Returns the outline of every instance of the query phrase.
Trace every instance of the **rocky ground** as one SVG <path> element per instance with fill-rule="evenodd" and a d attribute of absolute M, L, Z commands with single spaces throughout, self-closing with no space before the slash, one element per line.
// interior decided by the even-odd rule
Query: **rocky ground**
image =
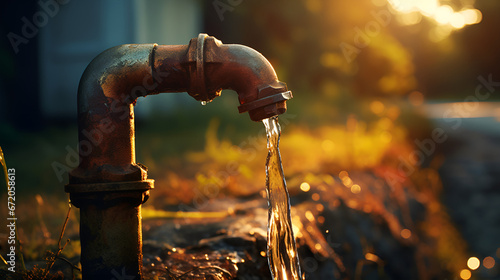
<path fill-rule="evenodd" d="M 298 228 L 297 239 L 303 272 L 307 279 L 445 279 L 452 276 L 452 271 L 441 266 L 441 261 L 432 247 L 434 242 L 441 242 L 426 232 L 422 224 L 429 214 L 430 201 L 418 201 L 411 192 L 401 192 L 386 184 L 375 175 L 360 172 L 349 176 L 355 182 L 364 182 L 365 189 L 354 195 L 342 182 L 340 178 L 329 177 L 311 184 L 311 191 L 292 194 L 292 213 L 294 225 Z M 226 216 L 218 218 L 145 219 L 144 224 L 144 259 L 146 275 L 151 278 L 166 279 L 271 279 L 265 256 L 267 217 L 267 209 L 265 199 L 261 197 L 251 197 L 244 200 L 234 200 L 212 201 L 208 209 L 217 213 L 231 209 Z"/>

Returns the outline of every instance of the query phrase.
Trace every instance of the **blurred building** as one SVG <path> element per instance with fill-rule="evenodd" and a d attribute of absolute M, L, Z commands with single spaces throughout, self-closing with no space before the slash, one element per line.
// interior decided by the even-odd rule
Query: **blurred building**
<path fill-rule="evenodd" d="M 58 15 L 54 16 L 46 27 L 41 29 L 39 49 L 40 59 L 40 80 L 41 108 L 44 115 L 51 117 L 69 116 L 75 114 L 76 90 L 80 78 L 85 68 L 94 57 L 106 49 L 120 44 L 137 43 L 186 44 L 202 30 L 202 13 L 201 6 L 198 0 L 187 0 L 183 1 L 169 0 L 151 0 L 147 1 L 133 0 L 110 0 L 106 1 L 92 0 L 90 1 L 75 1 L 62 6 Z M 175 95 L 170 98 L 162 98 L 160 103 L 157 99 L 147 98 L 141 100 L 136 112 L 139 116 L 143 116 L 154 110 L 168 109 L 168 101 L 175 102 Z"/>
<path fill-rule="evenodd" d="M 116 45 L 135 43 L 186 44 L 202 30 L 203 20 L 203 6 L 201 0 L 150 0 L 146 1 L 134 0 L 89 0 L 85 1 L 67 0 L 41 0 L 30 5 L 8 4 L 2 13 L 5 17 L 2 30 L 5 34 L 14 33 L 3 46 L 6 61 L 13 61 L 12 66 L 4 65 L 7 72 L 12 71 L 12 85 L 0 85 L 2 94 L 0 109 L 16 116 L 16 112 L 8 107 L 22 104 L 29 100 L 37 104 L 31 104 L 31 112 L 24 112 L 25 115 L 35 113 L 46 119 L 76 119 L 76 99 L 79 80 L 86 67 L 93 58 L 103 51 Z M 140 117 L 159 110 L 167 110 L 173 106 L 179 95 L 170 95 L 157 98 L 139 98 L 136 114 Z M 24 98 L 11 96 L 13 90 L 28 92 Z M 23 83 L 30 84 L 23 89 Z M 13 69 L 22 67 L 22 71 Z M 32 81 L 27 80 L 28 75 Z"/>

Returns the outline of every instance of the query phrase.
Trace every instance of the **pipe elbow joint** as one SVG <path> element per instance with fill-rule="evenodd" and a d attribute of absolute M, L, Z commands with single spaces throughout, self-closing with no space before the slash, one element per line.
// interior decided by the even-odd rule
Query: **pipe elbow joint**
<path fill-rule="evenodd" d="M 209 101 L 220 95 L 221 89 L 231 89 L 237 92 L 240 104 L 238 108 L 240 113 L 249 112 L 250 118 L 254 121 L 260 121 L 266 118 L 282 114 L 286 111 L 286 100 L 291 99 L 292 95 L 285 83 L 279 81 L 273 67 L 263 55 L 250 47 L 234 44 L 223 44 L 213 37 L 205 34 L 201 34 L 190 41 L 188 54 L 190 63 L 190 85 L 188 93 L 196 99 L 203 101 Z"/>
<path fill-rule="evenodd" d="M 93 59 L 84 72 L 80 81 L 78 92 L 78 99 L 79 113 L 95 110 L 100 106 L 107 106 L 111 99 L 125 103 L 133 103 L 138 96 L 139 91 L 134 91 L 134 87 L 144 84 L 148 80 L 152 80 L 152 68 L 150 62 L 156 44 L 126 44 L 113 47 L 103 52 Z M 135 99 L 131 98 L 133 93 L 136 94 Z M 146 92 L 139 95 L 146 95 Z"/>

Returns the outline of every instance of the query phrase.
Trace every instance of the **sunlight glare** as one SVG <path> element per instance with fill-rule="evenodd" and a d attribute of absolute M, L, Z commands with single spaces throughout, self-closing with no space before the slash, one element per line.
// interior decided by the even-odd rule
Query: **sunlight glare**
<path fill-rule="evenodd" d="M 453 9 L 448 5 L 445 5 L 438 7 L 434 15 L 434 19 L 440 24 L 445 24 L 449 23 L 453 15 Z"/>
<path fill-rule="evenodd" d="M 476 24 L 482 21 L 482 13 L 478 9 L 470 8 L 471 9 L 454 10 L 451 6 L 441 3 L 445 1 L 437 0 L 387 0 L 393 10 L 393 13 L 399 13 L 398 20 L 402 25 L 410 25 L 419 23 L 422 15 L 432 19 L 436 22 L 438 26 L 448 26 L 454 30 L 463 28 L 468 25 Z M 434 31 L 434 34 L 431 34 L 431 40 L 436 41 L 442 40 L 450 34 L 448 33 Z"/>
<path fill-rule="evenodd" d="M 422 13 L 424 15 L 428 16 L 432 16 L 436 10 L 439 6 L 439 4 L 437 0 L 423 0 L 419 1 L 416 1 L 416 4 L 418 8 Z"/>
<path fill-rule="evenodd" d="M 399 16 L 397 18 L 400 23 L 404 25 L 414 25 L 420 23 L 422 19 L 422 14 L 416 11 L 414 11 L 406 14 L 402 14 Z"/>
<path fill-rule="evenodd" d="M 450 20 L 450 23 L 454 28 L 459 29 L 463 28 L 465 25 L 465 21 L 464 16 L 460 13 L 453 13 L 453 14 Z"/>
<path fill-rule="evenodd" d="M 466 9 L 459 12 L 463 15 L 465 22 L 465 24 L 470 25 L 479 23 L 482 19 L 482 14 L 479 10 L 475 9 Z"/>

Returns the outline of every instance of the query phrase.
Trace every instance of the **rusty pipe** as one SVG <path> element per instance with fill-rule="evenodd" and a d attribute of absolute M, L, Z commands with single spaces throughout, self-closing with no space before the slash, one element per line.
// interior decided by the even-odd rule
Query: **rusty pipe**
<path fill-rule="evenodd" d="M 142 265 L 141 206 L 149 196 L 149 191 L 153 186 L 153 180 L 147 178 L 147 169 L 136 162 L 135 155 L 134 105 L 138 97 L 165 92 L 187 92 L 197 100 L 209 102 L 220 95 L 222 89 L 231 89 L 237 92 L 240 105 L 238 109 L 240 113 L 248 111 L 251 119 L 257 121 L 286 112 L 286 101 L 292 97 L 285 84 L 279 81 L 272 66 L 260 53 L 246 46 L 222 43 L 213 37 L 201 33 L 197 38 L 193 38 L 188 45 L 176 45 L 172 46 L 152 44 L 124 45 L 109 49 L 100 54 L 89 64 L 81 78 L 78 90 L 79 166 L 69 173 L 69 183 L 65 188 L 70 194 L 72 203 L 81 209 L 80 234 L 82 249 L 81 259 L 84 279 L 111 279 L 118 272 L 140 278 Z"/>
<path fill-rule="evenodd" d="M 239 109 L 240 113 L 248 111 L 251 119 L 255 121 L 284 113 L 286 109 L 286 101 L 292 97 L 285 84 L 279 81 L 271 64 L 258 52 L 246 46 L 233 44 L 225 45 L 213 37 L 202 34 L 196 38 L 192 39 L 189 45 L 170 46 L 153 44 L 135 45 L 124 45 L 112 48 L 102 53 L 89 64 L 81 79 L 78 92 L 78 108 L 79 136 L 81 163 L 79 167 L 71 172 L 70 183 L 142 180 L 145 179 L 144 170 L 135 163 L 133 106 L 138 97 L 163 92 L 181 92 L 186 91 L 197 100 L 210 102 L 214 98 L 220 95 L 221 89 L 231 89 L 237 92 L 240 104 Z"/>

